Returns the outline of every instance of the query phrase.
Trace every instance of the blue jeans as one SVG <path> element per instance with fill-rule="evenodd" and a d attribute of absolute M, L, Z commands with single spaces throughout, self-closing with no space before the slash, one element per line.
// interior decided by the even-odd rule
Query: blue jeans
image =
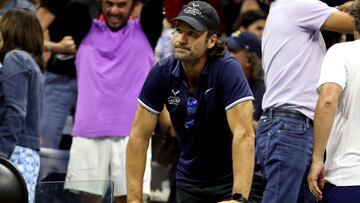
<path fill-rule="evenodd" d="M 314 198 L 308 189 L 307 180 L 307 176 L 311 161 L 313 144 L 313 128 L 309 122 L 288 117 L 275 117 L 271 116 L 262 116 L 258 124 L 256 132 L 256 161 L 259 166 L 261 171 L 265 176 L 267 180 L 262 203 L 302 203 L 315 202 Z"/>
<path fill-rule="evenodd" d="M 41 127 L 42 147 L 54 148 L 56 149 L 59 147 L 67 117 L 71 114 L 71 109 L 75 108 L 77 96 L 77 85 L 76 78 L 69 77 L 64 75 L 56 74 L 50 72 L 46 72 L 45 77 L 44 103 L 43 112 L 40 123 Z"/>

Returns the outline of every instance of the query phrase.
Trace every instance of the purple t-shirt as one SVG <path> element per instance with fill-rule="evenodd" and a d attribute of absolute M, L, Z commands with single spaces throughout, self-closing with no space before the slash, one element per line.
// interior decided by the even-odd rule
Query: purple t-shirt
<path fill-rule="evenodd" d="M 323 58 L 326 52 L 326 48 L 325 43 L 320 31 L 321 27 L 329 16 L 337 9 L 329 7 L 324 3 L 318 0 L 277 0 L 272 3 L 266 23 L 263 38 L 262 50 L 263 52 L 263 65 L 265 73 L 265 78 L 266 91 L 263 97 L 263 102 L 262 107 L 264 110 L 276 107 L 280 108 L 297 110 L 312 119 L 317 99 L 316 87 L 320 74 L 320 69 Z"/>
<path fill-rule="evenodd" d="M 121 136 L 128 136 L 130 131 L 131 125 L 137 106 L 137 99 L 144 81 L 154 62 L 154 53 L 143 31 L 139 20 L 130 20 L 126 26 L 119 31 L 114 32 L 109 29 L 104 22 L 95 20 L 92 25 L 91 29 L 82 42 L 77 52 L 76 61 L 78 81 L 78 96 L 74 127 L 72 134 L 75 136 L 88 137 Z"/>

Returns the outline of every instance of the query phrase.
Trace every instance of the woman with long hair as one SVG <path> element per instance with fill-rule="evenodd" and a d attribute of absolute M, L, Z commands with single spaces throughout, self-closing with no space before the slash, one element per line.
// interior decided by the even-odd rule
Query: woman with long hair
<path fill-rule="evenodd" d="M 40 158 L 38 152 L 40 145 L 39 123 L 43 88 L 43 77 L 42 73 L 44 65 L 42 56 L 43 42 L 42 30 L 38 21 L 35 15 L 29 11 L 22 9 L 13 9 L 4 14 L 0 20 L 0 122 L 0 155 L 10 160 L 19 169 L 25 180 L 29 193 L 29 203 L 33 203 L 35 187 L 40 167 Z"/>

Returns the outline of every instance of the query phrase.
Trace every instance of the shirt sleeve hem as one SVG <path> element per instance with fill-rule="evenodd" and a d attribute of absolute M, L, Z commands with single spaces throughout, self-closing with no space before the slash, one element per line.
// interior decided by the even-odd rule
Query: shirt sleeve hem
<path fill-rule="evenodd" d="M 138 98 L 138 103 L 144 108 L 152 113 L 157 114 L 155 115 L 159 115 L 161 112 L 155 110 L 147 105 L 139 99 Z"/>
<path fill-rule="evenodd" d="M 244 97 L 237 100 L 233 102 L 227 106 L 225 108 L 226 111 L 230 109 L 236 105 L 242 102 L 245 102 L 250 100 L 254 100 L 254 97 L 252 96 L 246 96 L 248 97 Z"/>

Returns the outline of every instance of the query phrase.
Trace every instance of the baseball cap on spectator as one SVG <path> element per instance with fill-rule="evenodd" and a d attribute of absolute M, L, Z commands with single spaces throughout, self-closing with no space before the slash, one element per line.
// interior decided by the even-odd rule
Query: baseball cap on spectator
<path fill-rule="evenodd" d="M 256 53 L 259 58 L 263 57 L 262 56 L 261 49 L 261 42 L 253 33 L 247 32 L 235 31 L 237 32 L 232 33 L 230 37 L 228 37 L 227 42 L 227 49 L 230 51 L 239 51 L 243 49 L 247 50 L 247 51 Z"/>
<path fill-rule="evenodd" d="M 187 23 L 193 27 L 195 29 L 199 31 L 204 31 L 208 30 L 213 31 L 219 31 L 220 25 L 220 19 L 216 11 L 211 5 L 206 2 L 200 1 L 192 1 L 182 7 L 182 9 L 176 18 L 172 19 L 175 20 L 181 20 Z"/>

